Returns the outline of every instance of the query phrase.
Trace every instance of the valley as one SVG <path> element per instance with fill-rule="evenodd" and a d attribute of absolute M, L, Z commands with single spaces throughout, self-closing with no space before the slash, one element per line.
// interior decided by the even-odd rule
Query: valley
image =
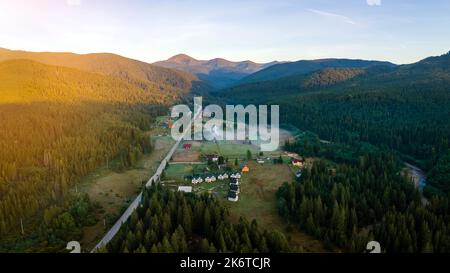
<path fill-rule="evenodd" d="M 152 141 L 154 149 L 151 154 L 145 156 L 135 164 L 136 166 L 132 169 L 127 170 L 121 173 L 114 172 L 106 166 L 97 170 L 88 176 L 77 186 L 74 194 L 87 194 L 91 201 L 99 205 L 102 209 L 95 216 L 99 221 L 93 226 L 85 227 L 83 231 L 83 237 L 80 242 L 84 248 L 91 249 L 95 246 L 124 209 L 139 193 L 147 181 L 151 173 L 155 171 L 164 155 L 168 152 L 174 141 L 169 137 L 152 137 Z"/>
<path fill-rule="evenodd" d="M 366 241 L 378 239 L 386 252 L 447 252 L 450 246 L 448 192 L 449 107 L 449 54 L 425 59 L 414 64 L 398 66 L 387 62 L 341 59 L 262 64 L 221 60 L 199 61 L 184 55 L 177 56 L 164 63 L 149 64 L 112 54 L 37 53 L 1 49 L 0 54 L 0 115 L 4 121 L 1 128 L 0 153 L 0 252 L 63 252 L 67 241 L 80 241 L 84 252 L 218 252 L 222 251 L 339 252 L 364 252 Z M 280 104 L 281 142 L 277 151 L 261 152 L 259 141 L 174 141 L 169 134 L 174 120 L 167 115 L 171 106 L 189 101 L 200 94 L 208 104 Z M 229 176 L 239 174 L 239 187 L 232 193 Z M 222 71 L 219 79 L 201 74 Z"/>
<path fill-rule="evenodd" d="M 177 191 L 177 187 L 193 187 L 192 191 L 199 197 L 205 194 L 213 196 L 229 210 L 232 223 L 239 224 L 241 216 L 250 221 L 255 221 L 268 230 L 279 230 L 287 236 L 290 250 L 296 252 L 321 252 L 325 251 L 321 242 L 299 231 L 288 228 L 286 223 L 280 217 L 277 212 L 276 191 L 283 183 L 293 181 L 296 172 L 290 165 L 290 157 L 285 155 L 285 152 L 281 151 L 265 154 L 267 162 L 263 164 L 257 163 L 254 159 L 247 157 L 250 150 L 258 154 L 254 144 L 231 142 L 210 142 L 206 141 L 198 142 L 186 141 L 181 143 L 165 170 L 160 182 L 161 187 Z M 239 171 L 243 164 L 251 169 L 249 173 L 242 173 L 241 188 L 242 192 L 240 200 L 233 205 L 227 199 L 227 182 L 218 181 L 208 184 L 193 185 L 190 180 L 193 176 L 206 176 L 210 173 L 222 172 L 215 165 L 202 160 L 209 155 L 215 155 L 226 159 L 225 172 Z M 292 139 L 292 135 L 287 131 L 283 131 L 284 141 Z M 274 159 L 282 157 L 284 162 L 275 164 L 270 158 Z"/>

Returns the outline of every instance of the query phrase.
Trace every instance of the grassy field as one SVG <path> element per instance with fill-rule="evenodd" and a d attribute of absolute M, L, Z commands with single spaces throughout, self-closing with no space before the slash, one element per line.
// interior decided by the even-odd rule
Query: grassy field
<path fill-rule="evenodd" d="M 155 149 L 150 155 L 146 155 L 136 164 L 135 168 L 127 170 L 123 172 L 117 173 L 104 166 L 91 174 L 84 178 L 83 182 L 78 185 L 77 190 L 82 194 L 86 193 L 93 202 L 97 202 L 102 208 L 95 217 L 99 220 L 96 225 L 84 228 L 84 234 L 81 243 L 83 247 L 88 249 L 94 246 L 105 233 L 110 225 L 109 221 L 118 215 L 126 204 L 139 193 L 143 185 L 150 177 L 174 142 L 170 137 L 158 136 L 151 138 Z M 105 228 L 104 221 L 107 223 Z"/>
<path fill-rule="evenodd" d="M 198 141 L 184 141 L 178 148 L 175 152 L 173 157 L 172 160 L 174 162 L 200 162 L 201 158 L 201 152 L 202 142 Z M 191 144 L 192 146 L 190 149 L 186 150 L 183 147 L 184 144 Z"/>
<path fill-rule="evenodd" d="M 244 174 L 241 180 L 241 191 L 238 202 L 234 203 L 224 200 L 225 204 L 229 207 L 232 217 L 236 222 L 241 215 L 250 220 L 256 219 L 261 226 L 267 229 L 277 229 L 284 232 L 290 240 L 291 245 L 299 251 L 312 252 L 324 252 L 325 250 L 321 242 L 299 231 L 287 231 L 287 225 L 284 221 L 278 214 L 275 194 L 278 188 L 285 182 L 292 182 L 294 178 L 293 173 L 289 167 L 285 164 L 281 165 L 267 164 L 262 165 L 252 162 L 249 164 L 250 170 L 249 174 Z"/>
<path fill-rule="evenodd" d="M 176 182 L 183 183 L 184 181 L 185 176 L 190 175 L 192 175 L 195 166 L 190 164 L 171 164 L 166 168 L 165 172 L 165 176 L 164 180 L 175 180 Z"/>

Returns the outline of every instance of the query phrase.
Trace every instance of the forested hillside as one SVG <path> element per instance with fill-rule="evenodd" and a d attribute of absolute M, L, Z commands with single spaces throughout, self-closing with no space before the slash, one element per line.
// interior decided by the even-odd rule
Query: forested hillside
<path fill-rule="evenodd" d="M 275 80 L 237 86 L 224 92 L 220 97 L 233 103 L 267 103 L 280 104 L 282 122 L 293 124 L 301 129 L 315 132 L 322 138 L 327 140 L 350 143 L 364 141 L 398 150 L 405 154 L 428 161 L 428 168 L 435 160 L 439 153 L 449 147 L 450 126 L 448 122 L 450 93 L 448 89 L 450 82 L 450 54 L 429 58 L 415 64 L 397 67 L 375 66 L 363 70 L 335 69 L 322 70 L 308 75 L 301 75 Z"/>
<path fill-rule="evenodd" d="M 222 252 L 243 253 L 252 253 L 285 252 L 289 251 L 287 240 L 283 234 L 275 230 L 269 231 L 260 229 L 255 220 L 250 223 L 242 217 L 238 223 L 232 223 L 226 209 L 219 200 L 206 194 L 200 196 L 176 192 L 158 185 L 145 190 L 142 205 L 137 208 L 128 221 L 120 230 L 113 240 L 106 248 L 108 252 L 143 253 L 189 253 L 193 252 L 210 253 Z"/>
<path fill-rule="evenodd" d="M 42 52 L 42 53 L 22 51 L 14 51 L 0 48 L 0 61 L 15 59 L 24 59 L 33 60 L 44 64 L 68 67 L 115 77 L 148 91 L 152 91 L 159 89 L 166 93 L 176 93 L 181 90 L 186 91 L 204 91 L 209 89 L 208 85 L 198 80 L 198 78 L 188 73 L 156 66 L 143 62 L 126 58 L 115 54 L 103 53 L 81 55 L 70 53 L 64 53 Z"/>
<path fill-rule="evenodd" d="M 307 232 L 323 240 L 329 246 L 337 245 L 346 251 L 357 252 L 363 252 L 368 241 L 373 240 L 380 242 L 383 251 L 397 253 L 437 252 L 446 253 L 450 252 L 450 214 L 448 198 L 433 198 L 427 207 L 423 206 L 418 192 L 414 188 L 413 184 L 397 172 L 398 164 L 394 158 L 388 154 L 368 154 L 360 158 L 360 162 L 355 164 L 342 164 L 335 166 L 323 161 L 316 162 L 311 169 L 306 171 L 298 181 L 281 187 L 277 193 L 280 214 Z"/>
<path fill-rule="evenodd" d="M 347 68 L 328 68 L 306 74 L 300 74 L 270 81 L 266 81 L 244 84 L 228 88 L 215 95 L 216 97 L 231 103 L 242 104 L 252 104 L 264 103 L 284 96 L 293 95 L 298 95 L 310 92 L 319 91 L 326 87 L 332 86 L 349 80 L 361 74 L 365 73 L 365 69 Z"/>
<path fill-rule="evenodd" d="M 62 203 L 68 190 L 84 176 L 108 160 L 118 158 L 122 169 L 129 167 L 143 154 L 152 151 L 150 139 L 143 134 L 149 129 L 154 117 L 166 113 L 167 109 L 165 103 L 172 102 L 184 92 L 166 92 L 158 88 L 153 89 L 141 88 L 120 79 L 70 68 L 50 66 L 27 60 L 13 60 L 0 63 L 0 117 L 2 121 L 0 128 L 0 203 L 0 233 L 5 234 L 12 230 L 16 231 L 20 230 L 20 219 L 26 219 L 52 204 Z"/>
<path fill-rule="evenodd" d="M 395 65 L 389 62 L 373 61 L 362 60 L 342 59 L 320 59 L 318 60 L 304 60 L 279 64 L 274 65 L 253 74 L 245 78 L 238 83 L 242 84 L 273 80 L 296 75 L 306 74 L 327 68 L 367 68 L 375 66 L 379 66 L 394 67 Z"/>
<path fill-rule="evenodd" d="M 283 123 L 293 124 L 300 129 L 317 133 L 320 138 L 338 143 L 355 144 L 365 142 L 397 151 L 405 155 L 406 160 L 414 161 L 426 170 L 430 170 L 439 160 L 441 168 L 433 173 L 439 173 L 444 169 L 443 165 L 444 159 L 440 160 L 450 147 L 450 106 L 450 53 L 435 57 L 431 57 L 414 64 L 395 67 L 389 66 L 374 66 L 363 69 L 326 69 L 308 74 L 299 75 L 268 81 L 240 85 L 229 89 L 217 97 L 231 103 L 279 104 Z M 438 189 L 448 192 L 449 179 L 438 182 L 432 179 L 431 185 L 439 185 Z M 448 175 L 434 175 L 442 179 Z"/>

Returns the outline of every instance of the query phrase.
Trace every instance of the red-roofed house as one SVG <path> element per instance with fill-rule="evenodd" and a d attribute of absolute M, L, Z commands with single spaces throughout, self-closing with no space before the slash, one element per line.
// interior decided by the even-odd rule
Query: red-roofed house
<path fill-rule="evenodd" d="M 192 148 L 192 144 L 186 144 L 188 143 L 184 144 L 183 145 L 183 149 L 188 150 L 190 150 Z"/>
<path fill-rule="evenodd" d="M 303 166 L 303 162 L 301 160 L 295 159 L 293 160 L 292 161 L 292 165 L 294 166 L 301 167 Z"/>

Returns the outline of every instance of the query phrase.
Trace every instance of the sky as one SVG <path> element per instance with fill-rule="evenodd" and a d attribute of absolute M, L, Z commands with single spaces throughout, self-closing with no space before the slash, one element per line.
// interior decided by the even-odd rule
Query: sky
<path fill-rule="evenodd" d="M 281 0 L 241 0 L 237 1 L 205 0 L 46 0 L 0 0 L 0 47 L 19 50 L 86 53 L 109 52 L 148 62 L 163 60 L 180 53 L 184 53 L 198 59 L 208 59 L 220 57 L 235 61 L 250 60 L 258 62 L 287 61 L 335 57 L 380 60 L 385 60 L 400 64 L 415 62 L 426 57 L 440 55 L 450 50 L 450 0 Z"/>

